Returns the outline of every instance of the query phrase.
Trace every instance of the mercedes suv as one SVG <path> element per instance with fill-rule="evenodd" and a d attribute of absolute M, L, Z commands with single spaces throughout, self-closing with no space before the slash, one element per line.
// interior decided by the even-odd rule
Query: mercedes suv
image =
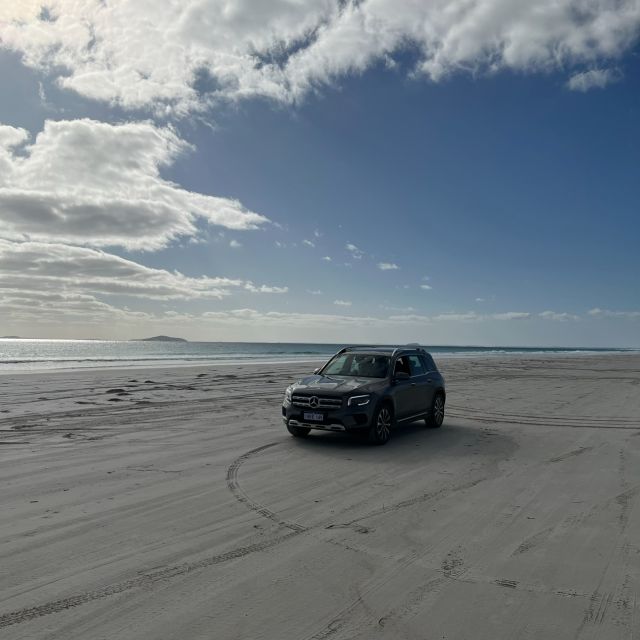
<path fill-rule="evenodd" d="M 431 355 L 420 347 L 410 345 L 405 347 L 344 347 L 312 375 L 301 379 L 288 387 L 285 392 L 282 409 L 283 420 L 289 432 L 296 437 L 307 437 L 312 429 L 337 432 L 358 432 L 366 435 L 373 444 L 386 444 L 395 425 L 422 419 L 431 427 L 439 427 L 443 424 L 446 395 L 444 379 L 439 372 Z"/>

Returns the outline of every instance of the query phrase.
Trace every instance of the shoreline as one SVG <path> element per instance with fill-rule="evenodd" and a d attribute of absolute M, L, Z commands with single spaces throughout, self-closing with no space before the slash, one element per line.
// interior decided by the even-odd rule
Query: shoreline
<path fill-rule="evenodd" d="M 139 361 L 130 361 L 137 364 L 124 365 L 119 361 L 110 361 L 118 364 L 100 366 L 93 364 L 85 366 L 74 366 L 53 368 L 13 369 L 3 369 L 0 362 L 0 377 L 13 374 L 17 375 L 34 374 L 43 375 L 61 373 L 113 371 L 136 371 L 145 370 L 156 371 L 166 369 L 210 368 L 220 366 L 254 366 L 267 365 L 271 366 L 278 365 L 294 365 L 298 363 L 326 362 L 326 358 L 310 359 L 268 360 L 247 359 L 243 360 L 209 360 L 189 361 L 171 360 L 140 363 Z"/>
<path fill-rule="evenodd" d="M 333 354 L 315 357 L 293 358 L 254 358 L 232 359 L 171 359 L 143 361 L 139 360 L 121 360 L 117 359 L 93 361 L 87 360 L 66 360 L 61 362 L 74 363 L 69 366 L 34 366 L 30 368 L 19 367 L 13 368 L 4 366 L 14 364 L 23 364 L 14 362 L 0 362 L 0 377 L 8 375 L 41 374 L 84 371 L 137 371 L 147 369 L 152 370 L 180 368 L 194 368 L 224 366 L 294 365 L 298 364 L 326 362 Z M 456 360 L 517 359 L 564 358 L 626 356 L 640 355 L 640 349 L 614 349 L 610 350 L 591 350 L 560 351 L 499 351 L 493 352 L 431 353 L 436 361 Z M 38 365 L 39 361 L 23 363 Z M 57 362 L 48 360 L 44 363 Z M 91 364 L 82 365 L 83 361 Z"/>

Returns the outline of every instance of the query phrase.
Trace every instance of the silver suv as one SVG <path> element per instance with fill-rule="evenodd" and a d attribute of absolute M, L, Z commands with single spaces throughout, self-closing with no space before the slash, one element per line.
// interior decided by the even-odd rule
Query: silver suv
<path fill-rule="evenodd" d="M 314 429 L 337 432 L 356 432 L 367 434 L 373 444 L 385 444 L 389 439 L 393 428 L 400 423 L 424 419 L 428 426 L 438 428 L 443 424 L 446 395 L 444 380 L 430 354 L 420 347 L 411 345 L 404 347 L 344 347 L 313 374 L 290 385 L 285 392 L 282 409 L 283 420 L 289 432 L 296 437 L 306 437 Z"/>

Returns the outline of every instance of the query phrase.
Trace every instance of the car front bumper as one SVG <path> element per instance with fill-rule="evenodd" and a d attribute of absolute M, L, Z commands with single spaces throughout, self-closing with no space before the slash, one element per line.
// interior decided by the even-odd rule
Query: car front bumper
<path fill-rule="evenodd" d="M 287 419 L 283 417 L 283 421 L 286 425 L 321 430 L 337 432 L 344 432 L 348 430 L 343 425 L 336 423 L 330 423 L 326 424 L 306 422 L 299 421 L 293 418 Z"/>
<path fill-rule="evenodd" d="M 336 432 L 347 432 L 358 431 L 369 428 L 372 420 L 372 415 L 374 411 L 373 407 L 358 407 L 329 411 L 323 411 L 323 421 L 311 421 L 304 418 L 304 410 L 293 405 L 282 405 L 282 418 L 285 425 Z"/>

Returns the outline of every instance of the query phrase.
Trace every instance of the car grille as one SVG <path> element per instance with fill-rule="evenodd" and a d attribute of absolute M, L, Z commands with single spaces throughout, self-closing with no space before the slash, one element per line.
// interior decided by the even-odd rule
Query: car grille
<path fill-rule="evenodd" d="M 321 396 L 301 395 L 294 394 L 292 397 L 292 404 L 295 406 L 310 408 L 331 409 L 340 408 L 342 405 L 342 398 Z M 312 402 L 312 398 L 316 399 Z"/>

